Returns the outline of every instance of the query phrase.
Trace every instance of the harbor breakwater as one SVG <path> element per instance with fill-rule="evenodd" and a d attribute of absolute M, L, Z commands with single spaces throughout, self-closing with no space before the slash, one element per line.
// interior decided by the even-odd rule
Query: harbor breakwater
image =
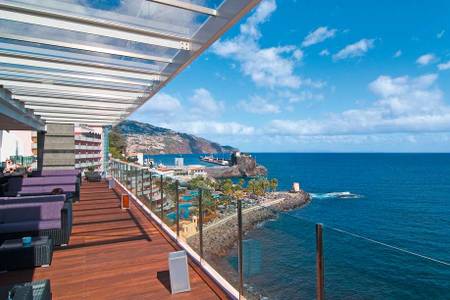
<path fill-rule="evenodd" d="M 276 213 L 296 209 L 304 206 L 311 201 L 311 196 L 303 191 L 295 193 L 285 192 L 276 192 L 268 193 L 264 196 L 257 196 L 253 199 L 243 200 L 242 221 L 243 219 L 243 231 L 244 235 L 265 221 L 278 218 Z M 227 256 L 236 243 L 238 238 L 238 232 L 237 215 L 236 213 L 214 221 L 204 226 L 203 231 L 203 249 L 205 256 L 210 258 Z M 188 238 L 188 244 L 198 251 L 199 249 L 199 233 Z M 245 203 L 253 203 L 248 205 Z"/>

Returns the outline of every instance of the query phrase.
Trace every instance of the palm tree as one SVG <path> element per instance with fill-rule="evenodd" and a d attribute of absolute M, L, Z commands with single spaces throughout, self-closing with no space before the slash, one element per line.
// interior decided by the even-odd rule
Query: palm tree
<path fill-rule="evenodd" d="M 248 182 L 247 187 L 247 191 L 254 194 L 256 193 L 256 181 L 253 179 L 252 179 Z"/>
<path fill-rule="evenodd" d="M 222 190 L 225 195 L 232 195 L 233 191 L 233 183 L 231 179 L 228 179 L 223 182 Z"/>
<path fill-rule="evenodd" d="M 270 187 L 273 193 L 274 192 L 277 190 L 278 184 L 278 180 L 276 178 L 272 178 L 270 181 Z"/>

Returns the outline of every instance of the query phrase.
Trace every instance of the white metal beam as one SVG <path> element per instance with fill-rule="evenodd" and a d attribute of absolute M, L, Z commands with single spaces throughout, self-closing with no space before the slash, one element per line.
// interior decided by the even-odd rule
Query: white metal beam
<path fill-rule="evenodd" d="M 200 13 L 212 16 L 217 16 L 218 14 L 217 10 L 202 6 L 187 2 L 176 0 L 147 0 L 149 1 L 174 7 L 186 10 L 193 12 Z"/>
<path fill-rule="evenodd" d="M 146 62 L 117 58 L 110 55 L 106 56 L 102 56 L 76 52 L 71 50 L 69 51 L 57 49 L 32 46 L 0 41 L 0 48 L 2 53 L 8 53 L 14 55 L 20 55 L 26 58 L 55 62 L 66 63 L 75 65 L 88 66 L 100 68 L 119 70 L 149 74 L 161 75 L 160 71 L 161 67 L 153 62 Z"/>
<path fill-rule="evenodd" d="M 40 8 L 22 3 L 8 3 L 8 1 L 0 1 L 0 19 L 37 25 L 78 32 L 115 38 L 142 43 L 181 50 L 190 50 L 192 44 L 187 38 L 146 28 L 139 27 L 135 25 L 122 24 L 117 22 L 73 14 L 67 12 L 63 13 L 55 10 Z"/>
<path fill-rule="evenodd" d="M 44 106 L 32 104 L 25 104 L 25 108 L 31 109 L 36 113 L 34 114 L 39 114 L 47 112 L 55 112 L 81 114 L 85 113 L 87 114 L 91 114 L 95 112 L 95 115 L 108 116 L 119 116 L 119 117 L 123 115 L 125 111 L 123 110 L 112 110 L 100 109 L 94 110 L 91 108 L 86 108 L 80 107 L 76 108 L 72 107 L 72 108 L 53 106 Z"/>
<path fill-rule="evenodd" d="M 52 118 L 74 118 L 78 119 L 78 118 L 82 119 L 99 120 L 104 120 L 110 121 L 108 120 L 115 121 L 119 120 L 122 118 L 119 116 L 106 116 L 91 114 L 80 114 L 60 113 L 45 112 L 37 113 L 36 111 L 35 115 L 40 115 L 43 119 Z"/>
<path fill-rule="evenodd" d="M 45 45 L 71 49 L 75 50 L 79 50 L 97 53 L 114 55 L 123 57 L 127 57 L 158 62 L 169 63 L 173 63 L 172 59 L 167 57 L 163 57 L 128 51 L 109 48 L 104 47 L 100 46 L 93 46 L 76 43 L 70 43 L 59 41 L 47 39 L 30 37 L 22 35 L 18 35 L 3 33 L 0 32 L 0 38 L 10 39 L 12 40 L 28 42 L 28 43 L 41 44 Z"/>
<path fill-rule="evenodd" d="M 61 106 L 61 105 L 73 107 L 77 107 L 100 108 L 104 108 L 125 110 L 132 108 L 137 106 L 131 102 L 121 102 L 109 101 L 105 99 L 97 99 L 93 100 L 85 99 L 56 98 L 49 97 L 33 96 L 28 96 L 14 95 L 13 93 L 12 97 L 28 104 L 34 104 Z"/>
<path fill-rule="evenodd" d="M 55 98 L 64 99 L 68 99 L 80 101 L 87 101 L 91 102 L 93 101 L 111 103 L 123 103 L 136 104 L 137 98 L 135 97 L 118 97 L 104 94 L 94 93 L 65 91 L 63 92 L 59 91 L 49 90 L 34 88 L 14 87 L 10 86 L 9 89 L 13 92 L 14 96 L 22 97 L 23 96 L 34 96 Z"/>
<path fill-rule="evenodd" d="M 50 119 L 46 119 L 45 122 L 47 124 L 83 124 L 94 126 L 110 126 L 113 124 L 110 122 L 99 121 L 95 121 L 89 120 L 89 121 L 69 120 L 62 120 L 58 119 L 54 120 Z"/>
<path fill-rule="evenodd" d="M 60 92 L 76 93 L 81 95 L 84 94 L 98 95 L 100 97 L 107 95 L 106 99 L 107 98 L 122 99 L 124 98 L 129 99 L 135 99 L 144 95 L 144 93 L 138 92 L 124 92 L 112 90 L 93 88 L 77 87 L 73 86 L 39 83 L 27 81 L 11 80 L 6 80 L 0 79 L 0 84 L 8 88 L 11 87 L 20 87 L 34 89 L 41 89 Z"/>
<path fill-rule="evenodd" d="M 64 122 L 71 123 L 78 123 L 93 124 L 98 123 L 108 125 L 115 123 L 111 120 L 102 120 L 85 118 L 81 118 L 57 117 L 42 117 L 43 121 L 44 119 L 46 123 L 52 122 L 50 123 L 60 123 Z"/>
<path fill-rule="evenodd" d="M 69 71 L 90 73 L 108 76 L 114 76 L 154 81 L 161 81 L 161 76 L 156 74 L 143 73 L 141 72 L 127 71 L 114 68 L 96 66 L 96 67 L 66 62 L 53 61 L 49 59 L 48 60 L 41 58 L 35 58 L 29 55 L 8 53 L 0 52 L 0 63 L 9 64 L 22 65 L 31 67 L 35 67 Z"/>
<path fill-rule="evenodd" d="M 21 75 L 19 74 L 42 76 L 47 75 L 53 78 L 58 78 L 61 80 L 72 80 L 76 79 L 87 80 L 109 83 L 113 83 L 129 85 L 134 85 L 144 87 L 150 83 L 146 83 L 137 81 L 118 78 L 112 77 L 107 77 L 103 76 L 101 77 L 89 75 L 84 75 L 80 73 L 70 73 L 58 71 L 49 71 L 45 69 L 29 69 L 13 67 L 7 67 L 0 64 L 0 72 L 8 72 L 15 75 Z"/>

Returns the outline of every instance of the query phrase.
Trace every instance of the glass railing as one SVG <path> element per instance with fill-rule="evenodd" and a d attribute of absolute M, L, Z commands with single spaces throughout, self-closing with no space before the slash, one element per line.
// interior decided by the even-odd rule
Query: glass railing
<path fill-rule="evenodd" d="M 166 225 L 172 230 L 177 239 L 188 245 L 200 257 L 200 261 L 211 267 L 241 295 L 247 299 L 418 299 L 450 299 L 450 263 L 429 257 L 343 230 L 314 223 L 295 215 L 295 211 L 283 211 L 288 208 L 280 204 L 284 199 L 271 199 L 270 194 L 255 196 L 249 188 L 233 193 L 224 185 L 213 183 L 207 186 L 178 181 L 176 177 L 154 171 L 143 167 L 116 161 L 111 161 L 111 175 L 133 193 Z"/>
<path fill-rule="evenodd" d="M 23 156 L 20 155 L 16 156 L 10 156 L 10 160 L 11 160 L 13 164 L 22 165 L 20 166 L 28 167 L 32 165 L 37 159 L 35 156 Z"/>
<path fill-rule="evenodd" d="M 353 233 L 338 229 L 324 226 L 323 230 L 325 291 L 326 299 L 355 299 L 356 294 L 358 299 L 450 299 L 450 263 L 416 253 Z"/>

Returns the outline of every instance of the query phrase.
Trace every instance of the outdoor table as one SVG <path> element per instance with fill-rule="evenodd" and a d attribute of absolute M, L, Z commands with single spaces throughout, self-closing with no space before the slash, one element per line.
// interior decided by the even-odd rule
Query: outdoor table
<path fill-rule="evenodd" d="M 24 246 L 21 239 L 5 240 L 0 247 L 0 270 L 6 270 L 8 271 L 18 269 L 27 269 L 42 266 L 48 266 L 51 264 L 53 252 L 53 244 L 51 239 L 45 235 L 41 237 L 32 237 L 30 245 Z"/>

